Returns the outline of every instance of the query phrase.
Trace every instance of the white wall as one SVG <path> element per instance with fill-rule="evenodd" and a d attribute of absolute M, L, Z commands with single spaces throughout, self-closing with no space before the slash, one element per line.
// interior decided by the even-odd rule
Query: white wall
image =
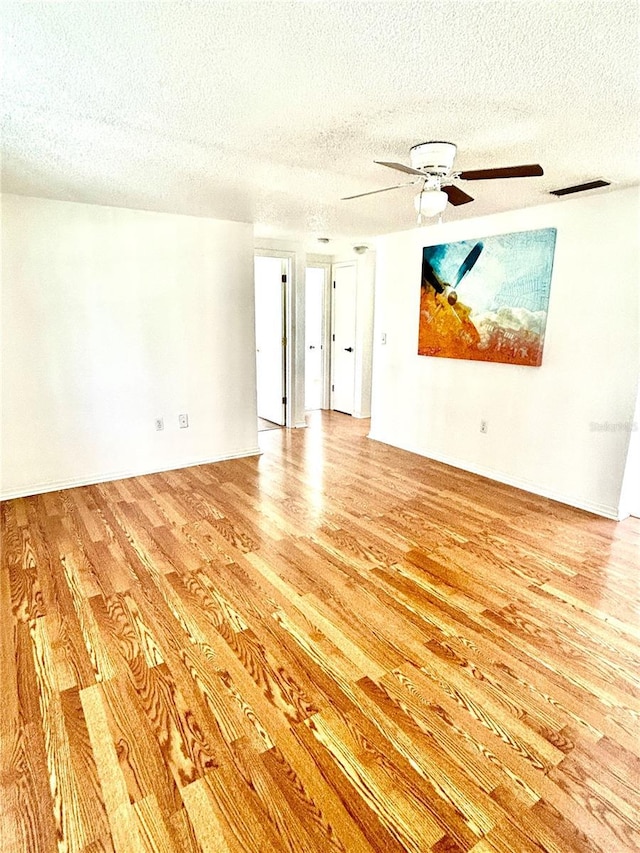
<path fill-rule="evenodd" d="M 6 497 L 258 452 L 256 415 L 252 225 L 6 195 L 2 198 L 2 446 L 1 493 Z M 178 413 L 189 413 L 189 429 L 178 429 Z M 154 418 L 164 417 L 165 430 L 155 432 Z"/>
<path fill-rule="evenodd" d="M 613 518 L 619 515 L 622 482 L 630 431 L 593 427 L 633 421 L 640 349 L 638 309 L 639 266 L 638 243 L 639 206 L 637 188 L 549 203 L 539 207 L 379 237 L 377 249 L 373 399 L 371 437 Z M 422 246 L 430 244 L 553 226 L 558 230 L 543 362 L 540 368 L 417 356 Z M 480 419 L 488 420 L 488 434 L 479 433 Z M 379 342 L 384 331 L 388 344 Z"/>

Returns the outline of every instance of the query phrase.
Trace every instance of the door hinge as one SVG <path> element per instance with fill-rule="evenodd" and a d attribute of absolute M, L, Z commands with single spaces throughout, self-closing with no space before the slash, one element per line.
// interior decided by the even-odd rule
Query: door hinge
<path fill-rule="evenodd" d="M 334 290 L 336 287 L 336 283 L 334 280 L 333 285 Z"/>
<path fill-rule="evenodd" d="M 335 341 L 335 334 L 333 334 L 332 337 L 332 341 L 336 342 Z"/>
<path fill-rule="evenodd" d="M 332 384 L 331 389 L 333 391 L 335 391 L 335 385 Z"/>
<path fill-rule="evenodd" d="M 282 403 L 285 404 L 287 403 L 287 398 L 286 396 L 282 398 Z"/>
<path fill-rule="evenodd" d="M 286 274 L 282 274 L 282 283 L 286 283 L 287 281 L 287 276 Z"/>
<path fill-rule="evenodd" d="M 284 337 L 282 339 L 282 346 L 285 347 L 286 347 L 287 343 L 287 339 L 288 338 Z"/>

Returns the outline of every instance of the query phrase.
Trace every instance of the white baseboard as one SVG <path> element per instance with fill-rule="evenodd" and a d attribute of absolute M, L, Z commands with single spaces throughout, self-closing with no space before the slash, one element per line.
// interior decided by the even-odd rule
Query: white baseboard
<path fill-rule="evenodd" d="M 151 469 L 135 470 L 126 470 L 92 475 L 85 477 L 39 483 L 4 492 L 0 490 L 0 501 L 4 501 L 39 494 L 106 482 L 185 468 L 201 465 L 258 455 L 262 454 L 261 448 L 258 447 L 241 452 L 181 463 L 180 464 Z"/>
<path fill-rule="evenodd" d="M 594 514 L 618 521 L 623 520 L 618 508 L 578 498 L 547 488 L 528 480 L 512 476 L 498 470 L 475 464 L 455 457 L 451 457 L 445 454 L 427 454 L 414 447 L 400 445 L 389 441 L 370 432 L 368 438 L 415 454 L 511 486 L 551 500 L 571 506 Z"/>

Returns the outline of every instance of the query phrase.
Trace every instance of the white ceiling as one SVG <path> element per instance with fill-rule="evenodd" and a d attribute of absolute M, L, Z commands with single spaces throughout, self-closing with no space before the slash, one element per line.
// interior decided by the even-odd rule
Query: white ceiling
<path fill-rule="evenodd" d="M 458 144 L 457 170 L 541 162 L 545 177 L 463 184 L 477 202 L 446 211 L 449 220 L 554 201 L 548 190 L 604 176 L 618 186 L 640 183 L 639 8 L 638 0 L 515 0 L 472 2 L 466 0 L 361 2 L 176 2 L 104 2 L 4 3 L 1 11 L 4 36 L 2 120 L 3 190 L 28 195 L 255 222 L 257 235 L 365 236 L 414 227 L 412 187 L 343 203 L 339 197 L 400 183 L 405 176 L 374 164 L 373 159 L 408 161 L 409 146 L 430 139 L 450 140 Z"/>

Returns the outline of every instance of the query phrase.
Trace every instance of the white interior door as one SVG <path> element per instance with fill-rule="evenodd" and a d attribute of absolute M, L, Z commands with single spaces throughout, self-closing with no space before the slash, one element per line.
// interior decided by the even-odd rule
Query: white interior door
<path fill-rule="evenodd" d="M 356 262 L 336 265 L 333 270 L 332 309 L 332 381 L 331 408 L 352 415 L 354 411 L 355 397 L 355 348 L 356 326 Z"/>
<path fill-rule="evenodd" d="M 255 257 L 256 360 L 257 372 L 257 406 L 258 416 L 281 425 L 285 424 L 285 342 L 283 266 L 287 263 L 280 258 L 268 257 Z"/>
<path fill-rule="evenodd" d="M 307 266 L 305 280 L 305 407 L 306 411 L 321 409 L 324 404 L 324 316 L 325 294 L 325 268 Z"/>

